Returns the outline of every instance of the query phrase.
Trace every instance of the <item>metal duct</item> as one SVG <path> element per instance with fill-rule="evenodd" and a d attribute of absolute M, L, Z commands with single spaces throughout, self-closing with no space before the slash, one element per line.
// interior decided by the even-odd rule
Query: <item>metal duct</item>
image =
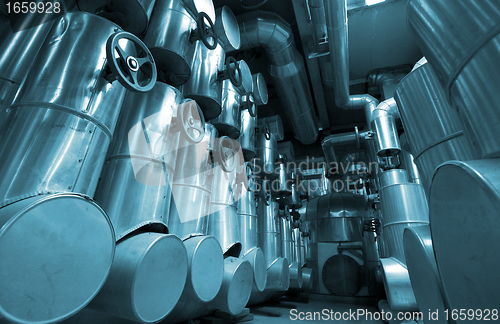
<path fill-rule="evenodd" d="M 372 125 L 372 113 L 378 104 L 378 100 L 367 94 L 361 95 L 349 95 L 349 61 L 348 38 L 347 11 L 347 0 L 340 0 L 336 1 L 324 1 L 329 41 L 330 58 L 334 75 L 333 82 L 334 86 L 335 102 L 337 106 L 347 110 L 354 109 L 364 109 L 368 126 Z M 379 135 L 385 137 L 392 136 L 395 144 L 399 145 L 399 140 L 397 134 L 392 134 L 396 126 L 392 126 Z M 379 154 L 383 155 L 385 151 L 383 147 L 379 147 Z M 389 130 L 389 133 L 384 132 Z"/>
<path fill-rule="evenodd" d="M 283 107 L 290 123 L 295 137 L 303 144 L 310 144 L 316 141 L 318 134 L 317 121 L 302 56 L 297 51 L 295 46 L 291 26 L 279 16 L 273 13 L 262 11 L 256 11 L 238 16 L 241 36 L 241 50 L 263 46 L 270 61 L 269 71 L 272 77 Z"/>
<path fill-rule="evenodd" d="M 365 137 L 370 136 L 370 131 L 366 131 L 361 133 L 358 132 L 357 127 L 354 132 L 330 135 L 324 138 L 321 144 L 325 158 L 327 164 L 329 168 L 338 163 L 338 160 L 334 148 L 339 146 L 346 145 L 352 145 L 356 144 L 359 148 L 360 144 L 365 141 Z"/>

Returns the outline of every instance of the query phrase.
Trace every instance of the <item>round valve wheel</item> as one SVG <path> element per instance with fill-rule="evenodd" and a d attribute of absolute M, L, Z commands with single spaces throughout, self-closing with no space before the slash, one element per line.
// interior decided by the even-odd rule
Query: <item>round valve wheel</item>
<path fill-rule="evenodd" d="M 265 205 L 269 206 L 272 198 L 271 191 L 271 185 L 269 180 L 264 180 L 263 182 L 262 180 L 262 185 L 258 194 L 263 200 L 265 204 Z"/>
<path fill-rule="evenodd" d="M 238 176 L 239 181 L 243 184 L 247 191 L 252 191 L 252 192 L 256 191 L 256 186 L 255 179 L 253 175 L 253 167 L 251 163 L 249 162 L 245 162 L 242 169 L 241 173 Z"/>
<path fill-rule="evenodd" d="M 251 117 L 256 117 L 257 115 L 257 107 L 255 98 L 253 92 L 251 92 L 247 94 L 245 99 L 244 108 L 248 110 Z"/>
<path fill-rule="evenodd" d="M 270 132 L 268 124 L 266 122 L 264 129 L 264 135 L 266 140 L 270 140 L 271 138 L 271 132 Z"/>
<path fill-rule="evenodd" d="M 237 157 L 239 145 L 236 145 L 236 141 L 226 136 L 221 136 L 216 142 L 216 146 L 214 152 L 214 159 L 221 167 L 225 172 L 232 172 L 235 168 L 238 161 Z"/>
<path fill-rule="evenodd" d="M 131 33 L 122 31 L 114 34 L 109 37 L 106 44 L 106 53 L 108 65 L 111 71 L 112 79 L 118 80 L 127 90 L 138 92 L 146 92 L 152 89 L 156 83 L 157 75 L 156 65 L 152 55 L 144 43 L 137 37 Z"/>
<path fill-rule="evenodd" d="M 229 78 L 232 84 L 236 87 L 241 87 L 243 79 L 242 78 L 242 73 L 239 64 L 235 58 L 231 56 L 226 59 L 226 70 L 229 76 Z"/>
<path fill-rule="evenodd" d="M 195 144 L 200 142 L 203 138 L 205 134 L 205 121 L 204 116 L 201 109 L 195 101 L 191 99 L 186 99 L 179 104 L 178 108 L 177 119 L 179 123 L 179 127 L 181 132 L 186 139 L 191 143 Z"/>
<path fill-rule="evenodd" d="M 204 12 L 199 12 L 197 20 L 197 29 L 191 34 L 190 41 L 194 42 L 200 39 L 209 50 L 213 50 L 218 46 L 217 37 L 214 24 L 210 17 Z M 205 23 L 208 22 L 208 24 Z"/>

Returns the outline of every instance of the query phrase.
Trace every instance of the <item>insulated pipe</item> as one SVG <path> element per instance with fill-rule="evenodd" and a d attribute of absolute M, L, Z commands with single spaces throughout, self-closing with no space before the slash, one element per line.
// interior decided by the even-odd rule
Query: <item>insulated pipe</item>
<path fill-rule="evenodd" d="M 281 101 L 290 122 L 295 137 L 302 143 L 307 145 L 316 141 L 318 134 L 317 122 L 302 55 L 296 50 L 291 26 L 279 16 L 273 13 L 262 11 L 255 11 L 238 16 L 241 38 L 241 50 L 259 47 L 264 48 L 270 62 L 269 70 Z"/>

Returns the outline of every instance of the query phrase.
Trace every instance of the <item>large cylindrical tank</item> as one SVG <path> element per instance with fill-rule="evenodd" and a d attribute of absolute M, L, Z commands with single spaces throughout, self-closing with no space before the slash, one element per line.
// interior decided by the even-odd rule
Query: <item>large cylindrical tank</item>
<path fill-rule="evenodd" d="M 109 144 L 111 140 L 127 88 L 138 91 L 147 91 L 154 87 L 156 70 L 151 54 L 142 42 L 132 34 L 121 32 L 118 26 L 100 17 L 86 13 L 76 12 L 64 15 L 54 24 L 29 73 L 6 117 L 7 127 L 2 128 L 0 135 L 5 144 L 0 151 L 5 156 L 11 157 L 0 162 L 0 169 L 5 174 L 0 183 L 0 200 L 16 199 L 28 195 L 59 192 L 77 192 L 93 196 Z M 120 82 L 113 81 L 117 77 Z"/>
<path fill-rule="evenodd" d="M 176 170 L 172 187 L 172 201 L 170 207 L 170 212 L 168 225 L 170 233 L 174 233 L 180 237 L 185 238 L 194 233 L 206 235 L 208 230 L 208 220 L 211 190 L 213 178 L 213 166 L 210 154 L 212 150 L 214 141 L 219 137 L 216 129 L 210 123 L 205 123 L 204 127 L 203 138 L 200 142 L 195 144 L 180 140 L 177 155 Z"/>
<path fill-rule="evenodd" d="M 217 44 L 216 36 L 213 27 L 213 23 L 215 20 L 215 10 L 211 0 L 188 0 L 184 1 L 174 0 L 167 0 L 165 1 L 156 1 L 151 16 L 148 29 L 144 37 L 144 41 L 150 49 L 157 63 L 158 71 L 158 79 L 171 85 L 176 86 L 182 85 L 188 81 L 191 75 L 190 57 L 194 52 L 199 38 L 204 40 L 205 45 L 214 49 Z M 210 34 L 207 30 L 211 30 Z"/>
<path fill-rule="evenodd" d="M 249 179 L 244 183 L 242 183 L 240 191 L 239 198 L 236 203 L 239 219 L 240 239 L 242 246 L 242 254 L 255 247 L 258 246 L 257 235 L 257 207 L 255 194 L 256 186 L 254 182 L 253 168 L 251 162 L 245 162 L 244 167 L 245 176 Z"/>
<path fill-rule="evenodd" d="M 477 156 L 476 150 L 464 132 L 464 127 L 458 112 L 448 102 L 443 88 L 430 64 L 426 63 L 413 71 L 402 80 L 396 88 L 394 96 L 398 104 L 402 122 L 404 126 L 411 152 L 422 176 L 422 182 L 427 192 L 430 187 L 432 175 L 436 167 L 442 163 L 451 160 L 460 160 L 465 161 L 473 159 Z"/>
<path fill-rule="evenodd" d="M 0 209 L 0 289 L 0 321 L 20 323 L 47 323 L 57 322 L 69 317 L 84 308 L 97 294 L 105 282 L 112 264 L 115 250 L 115 238 L 111 223 L 102 208 L 87 197 L 74 194 L 56 194 L 27 198 L 11 204 Z"/>
<path fill-rule="evenodd" d="M 495 85 L 499 82 L 500 78 L 494 67 L 498 61 L 500 54 L 500 29 L 497 22 L 500 18 L 500 3 L 493 0 L 487 0 L 478 2 L 462 1 L 458 2 L 449 0 L 436 2 L 425 0 L 414 0 L 409 3 L 407 16 L 410 30 L 416 38 L 422 51 L 429 62 L 435 69 L 445 87 L 446 95 L 457 106 L 464 121 L 466 129 L 473 143 L 479 149 L 479 157 L 484 158 L 500 157 L 500 141 L 490 134 L 500 131 L 500 115 L 496 109 L 500 94 Z"/>
<path fill-rule="evenodd" d="M 281 256 L 281 245 L 280 222 L 280 217 L 278 213 L 279 207 L 279 203 L 271 200 L 267 201 L 261 200 L 258 205 L 257 213 L 258 217 L 257 227 L 257 231 L 259 247 L 263 250 L 266 260 L 268 266 L 270 266 L 277 258 Z"/>
<path fill-rule="evenodd" d="M 166 228 L 168 223 L 168 211 L 170 210 L 171 190 L 174 174 L 179 136 L 185 138 L 188 134 L 186 129 L 187 125 L 181 125 L 181 115 L 188 115 L 194 118 L 198 111 L 185 111 L 191 109 L 195 109 L 196 105 L 180 104 L 183 98 L 178 90 L 164 83 L 157 82 L 154 88 L 148 93 L 129 93 L 125 100 L 114 137 L 114 140 L 109 150 L 96 192 L 95 198 L 105 209 L 110 217 L 118 240 L 133 231 L 146 225 Z"/>
<path fill-rule="evenodd" d="M 335 193 L 311 199 L 307 205 L 306 217 L 308 221 L 316 222 L 317 242 L 353 242 L 362 240 L 363 226 L 365 217 L 369 216 L 368 212 L 365 208 L 364 198 L 360 195 L 343 193 Z"/>
<path fill-rule="evenodd" d="M 382 234 L 382 239 L 390 257 L 393 257 L 405 264 L 405 259 L 403 241 L 403 235 L 405 228 L 429 224 L 429 213 L 426 195 L 421 185 L 409 182 L 407 172 L 400 169 L 391 169 L 380 174 L 380 187 L 379 191 L 380 197 L 381 217 L 381 221 L 383 229 Z"/>
<path fill-rule="evenodd" d="M 426 324 L 435 323 L 447 324 L 445 309 L 449 309 L 448 304 L 444 299 L 442 283 L 438 270 L 435 257 L 430 229 L 429 225 L 424 225 L 405 229 L 404 236 L 404 244 L 407 266 L 415 298 L 420 309 L 424 315 L 423 319 Z M 437 316 L 430 316 L 437 311 Z"/>
<path fill-rule="evenodd" d="M 207 120 L 211 120 L 220 115 L 224 97 L 223 92 L 223 84 L 224 80 L 229 80 L 239 86 L 236 82 L 241 82 L 242 75 L 237 72 L 238 66 L 234 59 L 231 60 L 232 64 L 226 61 L 226 52 L 232 50 L 239 49 L 241 41 L 238 25 L 236 18 L 229 7 L 225 6 L 216 11 L 215 29 L 217 33 L 217 44 L 216 48 L 212 50 L 206 47 L 202 42 L 198 42 L 194 51 L 193 55 L 190 55 L 191 77 L 182 87 L 182 91 L 184 95 L 197 101 L 201 108 Z M 222 132 L 221 135 L 227 135 Z"/>
<path fill-rule="evenodd" d="M 0 112 L 0 124 L 5 116 L 7 108 L 11 105 L 20 86 L 28 74 L 29 69 L 39 50 L 46 38 L 53 24 L 53 20 L 38 25 L 33 27 L 14 32 L 8 18 L 0 14 Z"/>
<path fill-rule="evenodd" d="M 292 238 L 292 226 L 289 213 L 285 209 L 285 215 L 279 218 L 280 225 L 281 241 L 280 240 L 282 255 L 282 257 L 287 259 L 291 264 L 294 260 L 294 242 Z"/>
<path fill-rule="evenodd" d="M 255 170 L 256 174 L 262 178 L 266 177 L 270 179 L 274 179 L 278 176 L 275 172 L 275 164 L 277 160 L 278 156 L 277 143 L 277 137 L 271 133 L 269 129 L 264 129 L 263 131 L 258 133 L 257 137 L 256 146 L 256 168 Z"/>
<path fill-rule="evenodd" d="M 236 141 L 224 136 L 214 140 L 215 146 L 212 154 L 214 158 L 213 179 L 210 200 L 208 233 L 216 237 L 221 245 L 225 256 L 239 257 L 241 252 L 242 247 L 240 241 L 239 219 L 238 218 L 236 200 L 239 196 L 236 185 L 236 179 L 237 167 L 240 162 L 239 144 Z"/>
<path fill-rule="evenodd" d="M 176 305 L 183 291 L 188 271 L 188 264 L 186 248 L 181 240 L 176 235 L 153 233 L 139 233 L 128 237 L 117 244 L 115 257 L 109 275 L 103 287 L 90 304 L 89 308 L 127 320 L 145 323 L 155 323 L 164 318 Z"/>
<path fill-rule="evenodd" d="M 240 117 L 241 122 L 240 135 L 238 139 L 241 145 L 245 160 L 249 161 L 256 156 L 256 137 L 257 117 L 257 109 L 255 116 L 251 116 L 249 109 L 241 110 Z M 258 73 L 252 75 L 253 81 L 253 93 L 256 105 L 258 106 L 267 104 L 268 100 L 268 95 L 267 84 L 262 74 Z"/>
<path fill-rule="evenodd" d="M 496 247 L 500 246 L 500 194 L 500 161 L 496 159 L 463 162 L 450 161 L 438 167 L 433 177 L 429 199 L 431 231 L 434 250 L 440 276 L 443 283 L 445 298 L 449 303 L 449 309 L 459 309 L 465 307 L 469 309 L 498 309 L 498 292 L 500 288 L 497 269 L 500 265 L 500 250 Z M 458 320 L 460 324 L 467 320 Z"/>
<path fill-rule="evenodd" d="M 451 83 L 468 60 L 487 42 L 500 33 L 500 29 L 497 23 L 500 18 L 500 4 L 494 0 L 485 0 L 478 2 L 446 0 L 442 1 L 418 0 L 410 0 L 407 9 L 407 19 L 409 30 L 416 39 L 421 50 L 429 62 L 435 69 L 442 83 L 447 84 Z"/>
<path fill-rule="evenodd" d="M 240 136 L 241 120 L 241 112 L 244 108 L 249 111 L 250 115 L 256 116 L 256 105 L 253 93 L 253 81 L 251 72 L 247 64 L 244 60 L 236 61 L 232 58 L 228 58 L 224 72 L 234 76 L 229 79 L 222 81 L 222 102 L 220 115 L 212 121 L 221 134 L 235 139 Z"/>
<path fill-rule="evenodd" d="M 139 36 L 147 30 L 148 25 L 155 2 L 155 0 L 90 0 L 76 0 L 79 10 L 89 12 L 110 20 L 121 26 L 125 30 Z"/>

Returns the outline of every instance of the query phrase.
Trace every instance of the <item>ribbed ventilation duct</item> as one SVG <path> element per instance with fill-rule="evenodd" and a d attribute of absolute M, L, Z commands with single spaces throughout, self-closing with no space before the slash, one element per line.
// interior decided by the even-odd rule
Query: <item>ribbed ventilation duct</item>
<path fill-rule="evenodd" d="M 262 11 L 254 11 L 237 17 L 239 22 L 241 38 L 241 50 L 259 47 L 264 48 L 270 62 L 269 70 L 286 115 L 291 125 L 295 137 L 303 144 L 310 144 L 316 141 L 318 134 L 317 121 L 302 56 L 298 52 L 295 45 L 291 26 L 279 16 L 273 13 Z"/>

